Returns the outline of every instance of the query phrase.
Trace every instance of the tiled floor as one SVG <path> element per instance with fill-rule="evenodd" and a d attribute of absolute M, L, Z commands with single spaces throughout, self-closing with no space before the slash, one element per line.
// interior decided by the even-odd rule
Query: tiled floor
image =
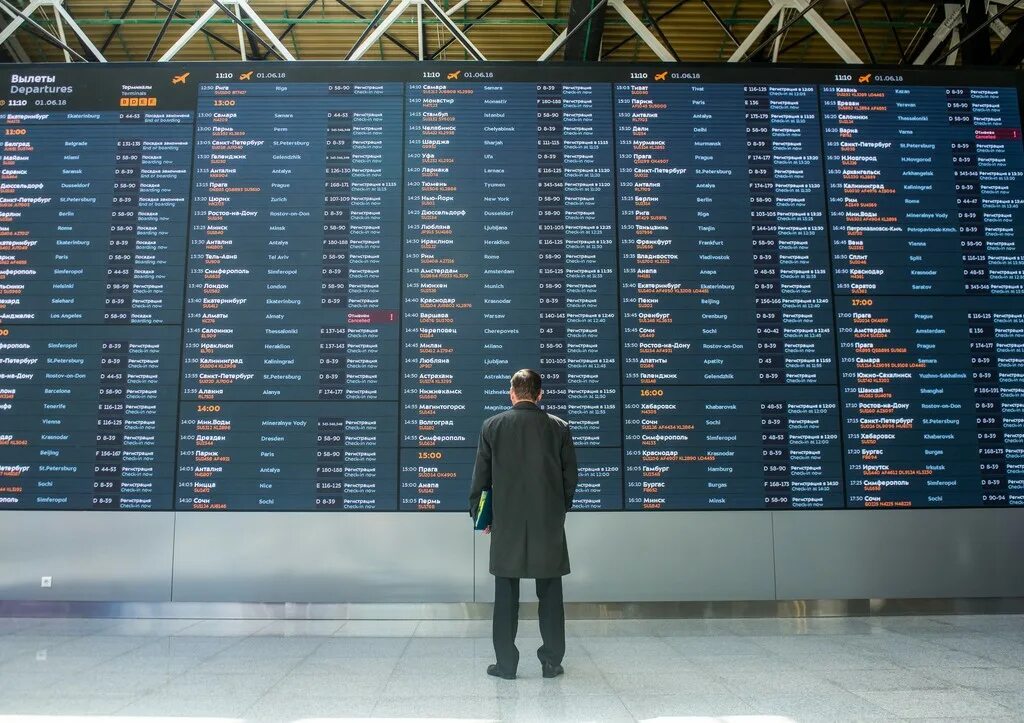
<path fill-rule="evenodd" d="M 565 677 L 544 681 L 532 653 L 538 644 L 535 621 L 522 623 L 520 680 L 502 681 L 484 675 L 492 654 L 487 621 L 384 621 L 54 620 L 0 619 L 0 721 L 122 721 L 158 718 L 194 723 L 201 719 L 272 721 L 332 719 L 596 721 L 665 720 L 792 721 L 867 720 L 1024 720 L 1024 616 L 929 617 L 623 621 L 570 621 Z"/>

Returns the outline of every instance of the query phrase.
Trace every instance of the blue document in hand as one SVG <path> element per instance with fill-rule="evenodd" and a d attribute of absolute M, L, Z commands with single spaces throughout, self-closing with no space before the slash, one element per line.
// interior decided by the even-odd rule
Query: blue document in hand
<path fill-rule="evenodd" d="M 476 512 L 474 524 L 474 529 L 481 531 L 492 525 L 493 516 L 491 490 L 484 490 L 481 495 Z"/>

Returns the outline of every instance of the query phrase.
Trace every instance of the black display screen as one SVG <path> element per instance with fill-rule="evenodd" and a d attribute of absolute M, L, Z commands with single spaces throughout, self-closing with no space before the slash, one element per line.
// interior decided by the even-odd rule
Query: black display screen
<path fill-rule="evenodd" d="M 519 367 L 536 368 L 544 378 L 543 408 L 570 422 L 580 464 L 577 510 L 778 509 L 1023 505 L 1024 261 L 1017 238 L 1024 198 L 1024 161 L 1015 73 L 1007 71 L 903 72 L 794 68 L 358 63 L 121 65 L 116 73 L 85 66 L 8 66 L 1 114 L 4 128 L 0 191 L 0 509 L 464 511 L 480 423 L 509 406 L 508 378 Z"/>
<path fill-rule="evenodd" d="M 832 242 L 848 506 L 857 507 L 1007 506 L 1024 504 L 1024 442 L 1020 401 L 1024 367 L 1024 258 L 1018 230 L 1024 220 L 1024 168 L 1017 91 L 959 81 L 946 85 L 909 84 L 869 88 L 829 85 L 820 88 Z"/>

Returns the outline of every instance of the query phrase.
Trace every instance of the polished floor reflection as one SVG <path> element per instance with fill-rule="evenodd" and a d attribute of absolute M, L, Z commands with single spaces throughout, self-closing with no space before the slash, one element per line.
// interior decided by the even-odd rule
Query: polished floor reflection
<path fill-rule="evenodd" d="M 570 621 L 565 677 L 543 680 L 531 652 L 538 644 L 535 621 L 523 621 L 519 681 L 488 678 L 483 671 L 492 658 L 488 623 L 476 621 L 300 621 L 0 619 L 0 722 L 82 719 L 89 721 L 142 719 L 286 721 L 333 719 L 587 721 L 676 720 L 785 721 L 956 719 L 1024 721 L 1024 616 L 946 616 L 938 617 L 603 621 Z"/>

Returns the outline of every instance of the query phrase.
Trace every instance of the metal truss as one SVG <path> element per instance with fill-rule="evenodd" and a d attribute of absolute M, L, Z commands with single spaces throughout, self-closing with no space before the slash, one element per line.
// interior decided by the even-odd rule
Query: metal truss
<path fill-rule="evenodd" d="M 1009 0 L 986 0 L 986 11 L 989 18 L 991 31 L 997 35 L 1002 40 L 1006 40 L 1012 30 L 1001 18 L 1003 17 L 999 13 L 1001 6 L 1005 6 L 1009 4 Z"/>
<path fill-rule="evenodd" d="M 579 23 L 572 28 L 561 32 L 541 55 L 537 60 L 541 62 L 549 60 L 556 53 L 564 47 L 569 38 L 580 30 L 595 15 L 607 7 L 615 11 L 629 26 L 633 31 L 655 54 L 661 60 L 667 62 L 675 62 L 679 60 L 677 56 L 662 44 L 646 25 L 626 4 L 623 0 L 599 0 L 590 11 Z"/>
<path fill-rule="evenodd" d="M 690 0 L 677 0 L 672 6 L 655 17 L 651 15 L 645 2 L 642 7 L 644 15 L 642 24 L 645 28 L 654 27 L 660 37 L 664 38 L 665 34 L 661 29 L 659 23 L 685 5 Z M 631 25 L 632 32 L 606 51 L 602 51 L 601 60 L 609 58 L 612 54 L 635 38 L 640 39 L 640 36 Z M 711 6 L 709 0 L 702 0 L 706 7 L 716 19 L 725 32 L 734 38 L 726 23 Z M 672 52 L 671 45 L 669 48 Z"/>
<path fill-rule="evenodd" d="M 1005 14 L 1020 5 L 1021 0 L 963 0 L 959 2 L 943 2 L 943 20 L 930 38 L 912 60 L 914 65 L 937 64 L 955 65 L 958 60 L 958 55 L 963 48 L 980 34 L 993 32 L 1005 42 L 1011 34 L 1011 30 L 1002 19 Z M 976 7 L 984 5 L 983 21 L 974 25 L 967 23 L 973 3 Z M 939 51 L 948 45 L 944 53 Z"/>
<path fill-rule="evenodd" d="M 863 64 L 862 60 L 820 14 L 816 8 L 823 0 L 770 0 L 771 5 L 769 9 L 746 38 L 742 41 L 729 58 L 728 62 L 742 62 L 759 56 L 760 52 L 772 46 L 772 60 L 777 61 L 782 49 L 782 40 L 788 30 L 800 20 L 806 20 L 812 27 L 845 62 L 851 64 Z M 777 24 L 777 29 L 758 45 L 754 46 L 772 24 Z"/>
<path fill-rule="evenodd" d="M 83 56 L 68 45 L 65 27 L 73 33 L 96 61 L 106 62 L 105 58 L 64 6 L 63 0 L 33 0 L 21 11 L 8 0 L 0 0 L 0 10 L 12 19 L 0 33 L 0 46 L 11 40 L 16 32 L 24 26 L 29 32 L 58 47 L 63 51 L 65 62 L 72 62 L 72 55 L 78 60 L 87 60 Z M 51 11 L 57 32 L 56 36 L 31 17 L 38 12 Z"/>
<path fill-rule="evenodd" d="M 247 37 L 253 46 L 261 45 L 282 60 L 293 61 L 294 57 L 246 0 L 213 0 L 213 4 L 183 33 L 159 59 L 160 63 L 172 60 L 182 48 L 190 42 L 218 12 L 222 12 L 230 18 L 236 26 L 238 34 L 239 51 L 243 60 L 247 59 L 246 41 Z M 151 57 L 162 38 L 163 33 L 178 7 L 180 0 L 176 0 L 169 11 L 167 19 L 150 52 Z M 250 22 L 257 30 L 249 27 Z"/>
<path fill-rule="evenodd" d="M 323 17 L 323 0 L 306 0 L 298 12 L 260 16 L 253 0 L 214 0 L 202 15 L 181 12 L 181 0 L 143 0 L 166 13 L 140 18 L 137 0 L 129 0 L 105 17 L 73 17 L 66 0 L 0 0 L 0 23 L 7 21 L 0 38 L 13 60 L 26 63 L 31 57 L 17 40 L 30 35 L 58 49 L 66 61 L 102 61 L 112 42 L 119 38 L 126 54 L 129 48 L 119 34 L 122 26 L 156 26 L 146 60 L 171 61 L 193 40 L 202 36 L 213 55 L 215 44 L 244 60 L 295 60 L 300 54 L 295 32 L 299 25 L 362 27 L 357 40 L 343 56 L 347 60 L 362 60 L 370 50 L 387 42 L 412 59 L 428 61 L 442 56 L 454 43 L 462 46 L 469 57 L 485 61 L 485 55 L 469 36 L 470 29 L 487 24 L 535 26 L 552 38 L 538 61 L 552 60 L 564 50 L 567 59 L 577 57 L 580 39 L 587 35 L 587 60 L 608 59 L 630 42 L 647 47 L 661 62 L 678 62 L 681 56 L 660 22 L 686 5 L 702 7 L 722 32 L 722 57 L 731 62 L 772 62 L 795 57 L 790 51 L 812 40 L 823 40 L 843 62 L 851 64 L 890 62 L 897 56 L 899 64 L 987 64 L 1017 65 L 1024 60 L 1024 0 L 758 0 L 764 14 L 744 17 L 740 0 L 677 0 L 654 11 L 649 0 L 572 0 L 547 17 L 532 0 L 487 0 L 470 16 L 465 11 L 471 0 L 448 0 L 455 4 L 442 8 L 440 0 L 383 0 L 375 13 L 363 13 L 348 0 L 330 0 L 345 10 L 349 17 Z M 488 17 L 497 7 L 509 2 L 524 6 L 532 17 Z M 603 46 L 601 28 L 610 9 L 609 25 L 626 26 L 628 34 L 617 33 L 615 45 Z M 427 41 L 427 29 L 443 25 L 450 36 L 430 47 Z M 95 45 L 82 28 L 90 25 L 109 27 Z M 393 28 L 415 26 L 416 41 L 398 39 Z M 187 28 L 157 57 L 173 29 L 180 25 Z M 213 25 L 229 26 L 231 34 L 214 30 Z M 748 34 L 738 33 L 737 28 L 753 25 Z M 319 6 L 321 17 L 307 17 Z M 30 47 L 39 57 L 39 42 Z M 992 51 L 992 35 L 1000 45 Z M 870 5 L 871 15 L 861 11 Z"/>
<path fill-rule="evenodd" d="M 470 0 L 462 0 L 446 11 L 439 6 L 435 0 L 400 0 L 396 7 L 382 21 L 381 18 L 395 0 L 386 0 L 384 4 L 347 55 L 345 60 L 360 60 L 371 47 L 375 45 L 411 6 L 415 6 L 417 21 L 418 60 L 424 60 L 426 52 L 426 38 L 423 12 L 425 7 L 448 30 L 454 40 L 463 46 L 475 60 L 487 60 L 483 54 L 460 28 L 452 21 L 451 16 L 468 4 Z"/>
<path fill-rule="evenodd" d="M 6 45 L 7 49 L 11 56 L 14 62 L 23 63 L 31 62 L 31 58 L 15 35 L 12 34 L 7 40 Z"/>
<path fill-rule="evenodd" d="M 959 42 L 960 32 L 960 27 L 963 21 L 964 6 L 960 3 L 943 3 L 943 20 L 930 39 L 919 52 L 913 61 L 913 65 L 924 65 L 947 40 L 951 41 L 954 45 Z M 957 57 L 955 53 L 949 53 L 946 58 L 947 64 L 955 64 Z"/>

